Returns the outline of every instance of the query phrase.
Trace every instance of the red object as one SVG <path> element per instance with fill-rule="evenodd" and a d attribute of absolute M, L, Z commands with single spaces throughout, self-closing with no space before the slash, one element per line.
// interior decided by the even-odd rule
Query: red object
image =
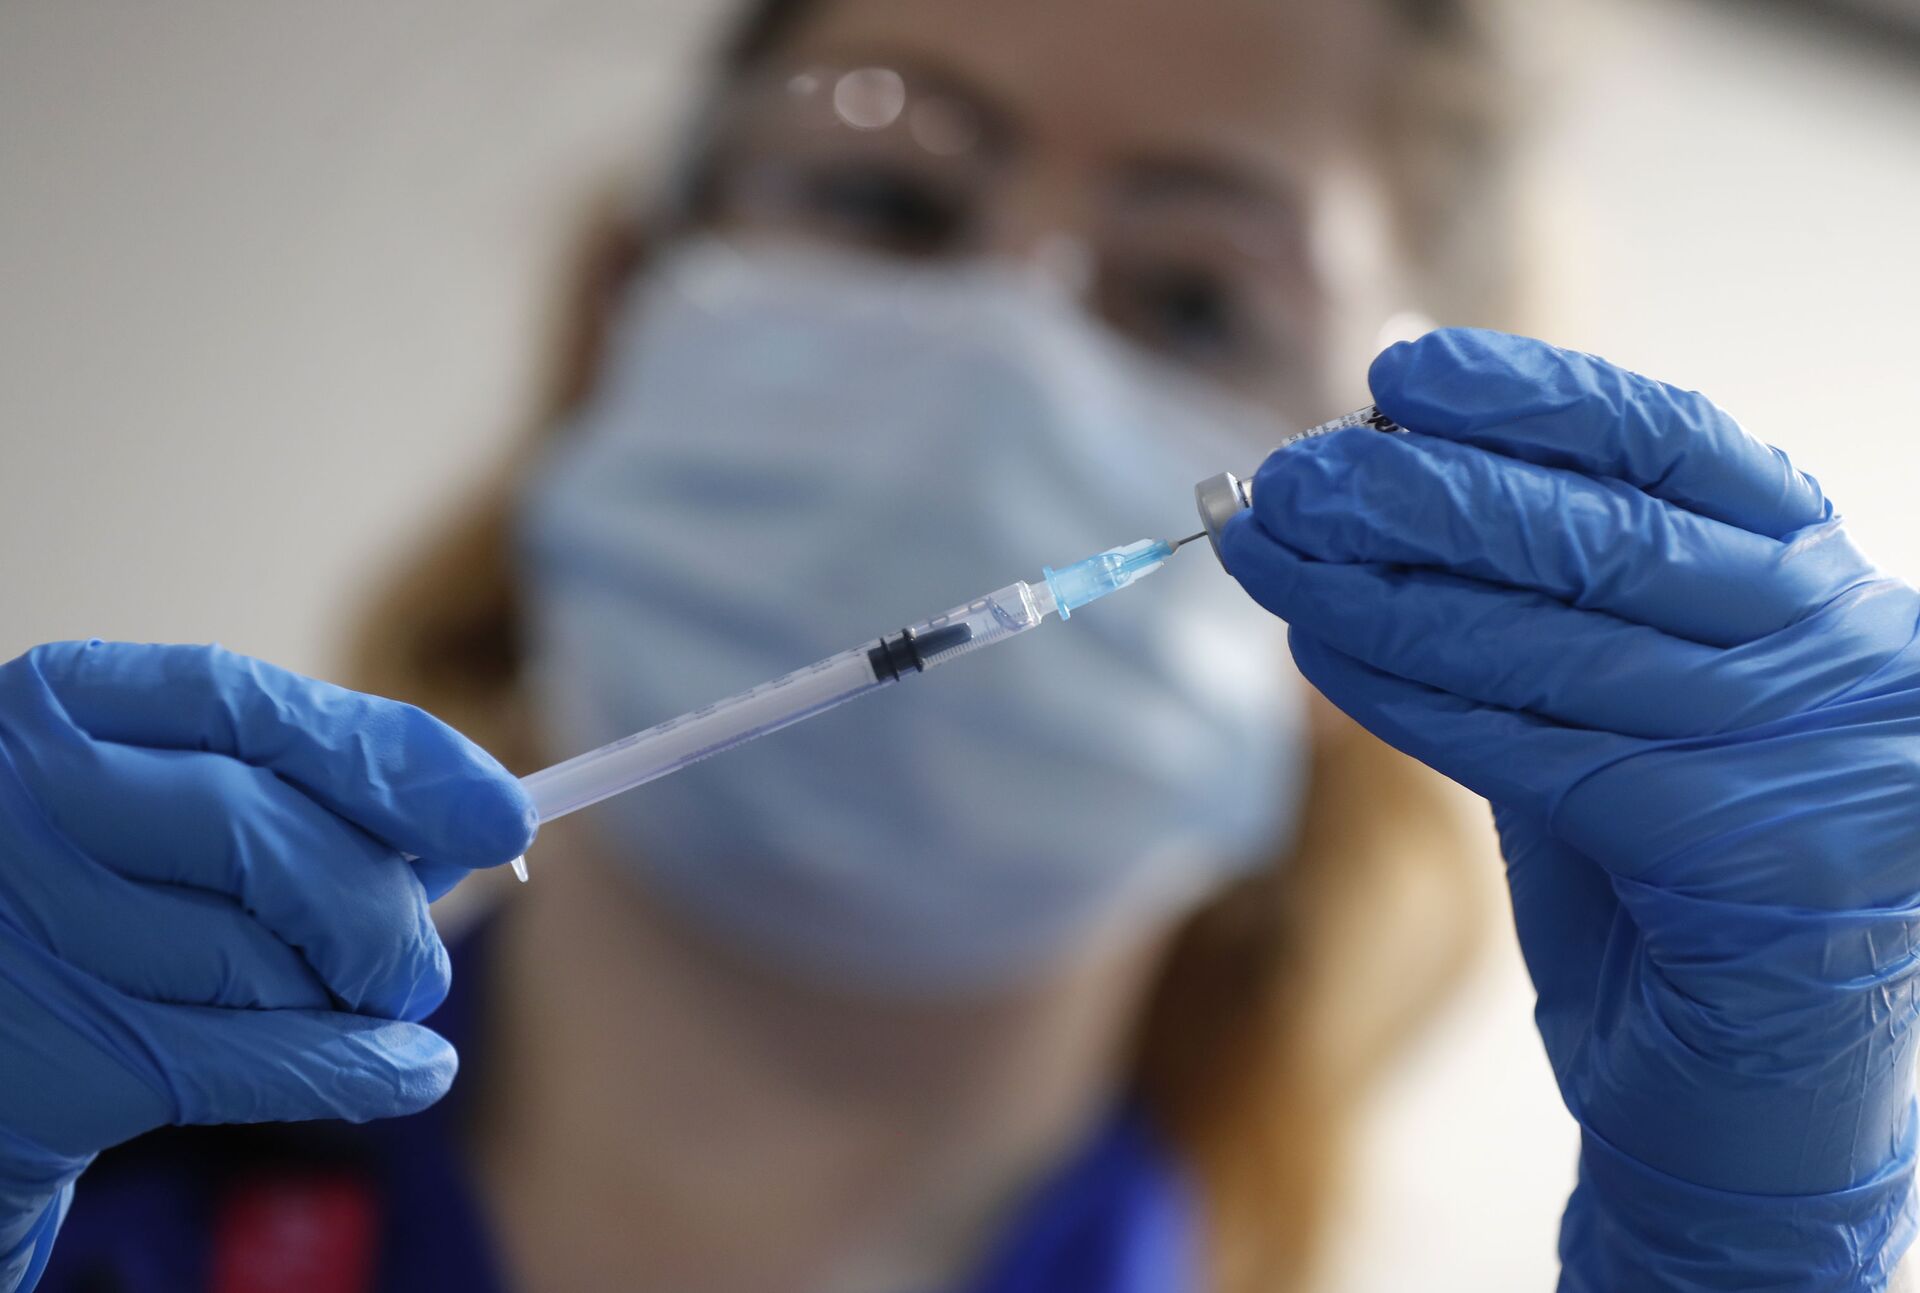
<path fill-rule="evenodd" d="M 253 1177 L 227 1192 L 214 1223 L 211 1293 L 368 1293 L 372 1288 L 378 1218 L 374 1198 L 364 1182 L 351 1177 L 333 1175 Z"/>

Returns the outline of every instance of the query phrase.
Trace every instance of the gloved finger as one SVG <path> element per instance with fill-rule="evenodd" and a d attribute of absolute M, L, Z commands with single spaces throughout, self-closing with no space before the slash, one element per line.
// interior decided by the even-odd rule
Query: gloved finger
<path fill-rule="evenodd" d="M 1756 647 L 1723 651 L 1604 614 L 1570 607 L 1552 598 L 1441 572 L 1394 566 L 1313 561 L 1272 538 L 1249 514 L 1234 517 L 1222 531 L 1220 549 L 1227 568 L 1264 608 L 1337 649 L 1383 672 L 1499 708 L 1527 712 L 1556 722 L 1650 739 L 1671 739 L 1714 734 L 1785 716 L 1839 691 L 1877 664 L 1905 634 L 1866 632 L 1874 626 L 1836 616 L 1860 630 L 1843 636 L 1832 626 L 1799 625 Z M 1766 675 L 1784 684 L 1757 689 L 1751 682 L 1763 652 Z"/>
<path fill-rule="evenodd" d="M 142 884 L 113 877 L 126 889 L 119 903 L 94 908 L 97 934 L 88 935 L 90 955 L 73 954 L 70 959 L 81 968 L 97 965 L 97 977 L 131 997 L 151 1002 L 255 1010 L 333 1010 L 337 1004 L 324 983 L 302 956 L 229 898 L 195 889 Z M 156 954 L 128 957 L 127 949 L 145 945 Z M 167 931 L 164 951 L 152 943 L 155 930 Z"/>
<path fill-rule="evenodd" d="M 25 1087 L 9 1088 L 10 1112 L 24 1124 L 41 1128 L 47 1147 L 61 1153 L 90 1153 L 157 1126 L 335 1119 L 358 1122 L 419 1112 L 446 1094 L 457 1069 L 457 1056 L 445 1039 L 421 1025 L 324 1011 L 251 1010 L 125 1002 L 110 1011 L 82 1006 L 41 989 L 22 1005 L 47 1021 L 23 1039 L 22 1065 L 38 1079 Z M 0 997 L 11 996 L 12 985 L 0 980 Z M 75 1094 L 86 1096 L 83 1106 L 74 1107 Z"/>
<path fill-rule="evenodd" d="M 59 643 L 36 648 L 27 656 L 74 723 L 99 740 L 159 748 L 211 751 L 267 769 L 397 850 L 434 861 L 474 867 L 505 863 L 525 852 L 538 818 L 523 788 L 495 760 L 451 728 L 412 706 L 337 688 L 213 646 L 157 646 L 92 642 Z"/>
<path fill-rule="evenodd" d="M 43 825 L 42 855 L 59 859 L 59 868 L 13 866 L 0 875 L 0 890 L 21 933 L 67 964 L 128 997 L 157 1002 L 202 1004 L 235 1008 L 331 1008 L 330 994 L 297 950 L 275 936 L 231 899 L 205 891 L 144 884 L 114 873 Z"/>
<path fill-rule="evenodd" d="M 190 1006 L 149 1007 L 136 1026 L 167 1049 L 154 1052 L 170 1056 L 165 1075 L 173 1099 L 172 1123 L 193 1124 L 298 1121 L 327 1118 L 358 1122 L 419 1112 L 439 1100 L 450 1087 L 458 1066 L 457 1054 L 443 1037 L 418 1024 L 335 1013 L 300 1011 L 226 1011 Z"/>
<path fill-rule="evenodd" d="M 1437 572 L 1382 565 L 1315 561 L 1276 541 L 1248 515 L 1235 517 L 1221 533 L 1221 553 L 1226 565 L 1258 603 L 1296 628 L 1373 669 L 1484 705 L 1531 714 L 1554 722 L 1651 738 L 1688 735 L 1717 723 L 1728 700 L 1699 687 L 1716 650 L 1597 612 L 1575 610 L 1549 597 Z"/>
<path fill-rule="evenodd" d="M 445 1093 L 458 1063 L 447 1041 L 419 1025 L 326 1011 L 233 1009 L 151 1003 L 124 997 L 22 939 L 0 939 L 0 1010 L 6 1062 L 0 1065 L 0 1101 L 11 1128 L 31 1130 L 31 1145 L 52 1155 L 87 1156 L 162 1124 L 341 1118 L 353 1121 L 418 1112 Z"/>
<path fill-rule="evenodd" d="M 1833 512 L 1815 480 L 1794 468 L 1783 453 L 1749 436 L 1731 417 L 1700 394 L 1668 386 L 1586 355 L 1525 338 L 1475 329 L 1446 329 L 1386 349 L 1373 363 L 1368 379 L 1379 408 L 1407 428 L 1523 460 L 1622 481 L 1692 512 L 1776 539 L 1829 518 Z"/>
<path fill-rule="evenodd" d="M 1262 528 L 1285 545 L 1320 561 L 1392 563 L 1428 567 L 1540 593 L 1699 642 L 1729 646 L 1766 636 L 1812 613 L 1874 573 L 1835 523 L 1814 527 L 1783 543 L 1664 503 L 1630 486 L 1516 460 L 1427 436 L 1342 432 L 1297 444 L 1271 455 L 1255 477 L 1252 512 Z"/>
<path fill-rule="evenodd" d="M 83 852 L 127 877 L 152 883 L 189 886 L 227 896 L 302 957 L 341 1004 L 353 1011 L 388 1018 L 421 1019 L 443 1000 L 450 983 L 449 958 L 430 918 L 424 888 L 400 854 L 278 779 L 272 772 L 216 754 L 87 743 L 90 766 L 85 775 L 28 773 L 51 821 Z M 149 931 L 150 940 L 171 931 Z"/>
<path fill-rule="evenodd" d="M 426 861 L 415 859 L 411 864 L 417 878 L 420 882 L 429 902 L 436 902 L 457 887 L 472 872 L 467 868 L 452 864 Z"/>
<path fill-rule="evenodd" d="M 1289 645 L 1300 673 L 1338 708 L 1391 745 L 1490 800 L 1549 821 L 1558 798 L 1594 770 L 1641 747 L 1642 743 L 1616 734 L 1560 726 L 1542 718 L 1486 705 L 1378 671 L 1296 626 L 1289 629 Z"/>

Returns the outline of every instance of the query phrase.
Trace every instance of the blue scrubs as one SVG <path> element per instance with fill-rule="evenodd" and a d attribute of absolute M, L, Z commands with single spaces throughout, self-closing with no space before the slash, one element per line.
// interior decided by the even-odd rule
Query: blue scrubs
<path fill-rule="evenodd" d="M 467 1081 L 424 1114 L 358 1126 L 327 1123 L 162 1130 L 103 1155 L 83 1177 L 37 1293 L 256 1293 L 295 1289 L 305 1293 L 506 1293 L 506 1277 L 463 1157 L 463 1094 L 485 1053 L 480 1031 L 487 940 L 484 929 L 454 946 L 454 991 L 431 1022 L 458 1047 Z M 1028 1202 L 975 1279 L 955 1293 L 1182 1293 L 1200 1288 L 1199 1214 L 1190 1184 L 1137 1113 L 1123 1109 Z"/>

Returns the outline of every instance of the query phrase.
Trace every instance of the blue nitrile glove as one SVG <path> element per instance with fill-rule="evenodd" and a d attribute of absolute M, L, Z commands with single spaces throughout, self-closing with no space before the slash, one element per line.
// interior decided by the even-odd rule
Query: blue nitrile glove
<path fill-rule="evenodd" d="M 1385 352 L 1370 375 L 1379 407 L 1414 434 L 1345 431 L 1273 454 L 1255 477 L 1253 508 L 1225 528 L 1223 559 L 1255 599 L 1290 622 L 1293 653 L 1304 674 L 1338 706 L 1391 743 L 1486 796 L 1495 808 L 1521 944 L 1538 992 L 1538 1024 L 1565 1100 L 1583 1129 L 1581 1176 L 1561 1232 L 1564 1290 L 1865 1290 L 1882 1288 L 1913 1233 L 1915 972 L 1920 930 L 1920 594 L 1876 570 L 1851 544 L 1815 483 L 1700 396 L 1651 382 L 1593 358 L 1498 334 L 1448 330 Z"/>
<path fill-rule="evenodd" d="M 524 850 L 532 832 L 532 806 L 515 780 L 477 747 L 419 710 L 313 681 L 216 648 L 92 643 L 44 645 L 0 667 L 0 1293 L 18 1288 L 50 1240 L 71 1184 L 96 1152 L 163 1124 L 374 1118 L 414 1112 L 436 1101 L 450 1085 L 457 1059 L 445 1040 L 417 1023 L 445 997 L 450 965 L 426 906 L 469 868 L 506 862 Z"/>

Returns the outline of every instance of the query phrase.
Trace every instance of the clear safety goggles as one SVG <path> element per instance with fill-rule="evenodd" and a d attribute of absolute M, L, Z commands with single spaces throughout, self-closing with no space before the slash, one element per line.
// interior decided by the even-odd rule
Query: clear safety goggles
<path fill-rule="evenodd" d="M 1254 397 L 1313 381 L 1319 373 L 1326 296 L 1315 272 L 1303 198 L 1259 187 L 1198 157 L 1162 156 L 1083 164 L 1049 156 L 1008 117 L 936 76 L 893 65 L 775 65 L 742 77 L 716 106 L 682 194 L 688 218 L 723 231 L 800 237 L 912 259 L 1008 255 L 1030 260 L 1074 291 L 1091 313 L 1131 341 L 1176 364 Z"/>

